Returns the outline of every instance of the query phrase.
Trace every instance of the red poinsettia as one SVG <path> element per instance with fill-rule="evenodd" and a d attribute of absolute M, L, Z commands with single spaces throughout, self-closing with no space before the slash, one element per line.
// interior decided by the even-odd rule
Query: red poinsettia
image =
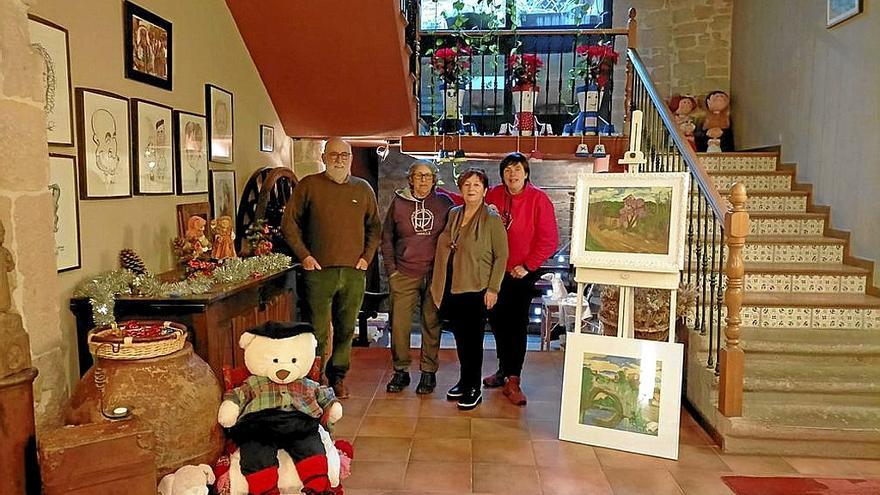
<path fill-rule="evenodd" d="M 469 58 L 470 50 L 466 47 L 456 46 L 440 48 L 433 53 L 431 61 L 432 66 L 436 74 L 448 85 L 455 84 L 465 85 L 468 81 L 471 63 Z"/>
<path fill-rule="evenodd" d="M 542 60 L 535 54 L 523 54 L 511 53 L 508 58 L 508 68 L 510 71 L 513 84 L 513 90 L 518 90 L 529 89 L 537 84 L 537 76 L 540 69 L 543 65 Z"/>
<path fill-rule="evenodd" d="M 611 77 L 614 64 L 618 61 L 619 55 L 613 48 L 612 43 L 601 43 L 594 45 L 582 45 L 577 47 L 576 51 L 578 59 L 574 67 L 571 71 L 572 77 L 583 80 L 594 81 L 600 90 L 605 88 Z"/>

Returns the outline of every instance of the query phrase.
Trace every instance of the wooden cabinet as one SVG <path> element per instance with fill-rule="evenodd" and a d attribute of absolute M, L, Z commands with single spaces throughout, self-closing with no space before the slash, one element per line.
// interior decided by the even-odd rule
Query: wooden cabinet
<path fill-rule="evenodd" d="M 115 314 L 117 321 L 132 319 L 166 320 L 179 322 L 187 326 L 195 352 L 207 362 L 218 377 L 222 381 L 222 366 L 227 365 L 235 367 L 244 365 L 242 350 L 238 346 L 239 337 L 246 330 L 269 320 L 290 321 L 294 320 L 295 304 L 295 272 L 293 267 L 273 275 L 232 285 L 220 287 L 211 293 L 173 298 L 153 298 L 121 297 L 116 299 Z M 94 327 L 90 303 L 86 298 L 73 298 L 70 303 L 70 309 L 76 317 L 80 375 L 84 374 L 93 363 L 86 341 L 88 331 Z"/>

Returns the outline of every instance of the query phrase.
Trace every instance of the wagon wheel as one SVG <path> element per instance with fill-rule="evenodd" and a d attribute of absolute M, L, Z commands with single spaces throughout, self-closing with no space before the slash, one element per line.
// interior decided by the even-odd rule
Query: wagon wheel
<path fill-rule="evenodd" d="M 280 228 L 284 210 L 296 183 L 296 178 L 290 169 L 284 167 L 266 168 L 256 170 L 247 183 L 243 192 L 237 219 L 237 248 L 240 250 L 247 227 L 262 218 L 271 227 Z M 272 251 L 291 254 L 280 233 L 270 240 L 276 248 Z"/>

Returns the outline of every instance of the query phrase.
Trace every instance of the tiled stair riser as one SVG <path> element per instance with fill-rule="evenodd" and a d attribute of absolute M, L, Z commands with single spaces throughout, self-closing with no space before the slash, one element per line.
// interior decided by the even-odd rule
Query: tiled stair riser
<path fill-rule="evenodd" d="M 757 194 L 748 198 L 746 209 L 750 212 L 773 212 L 802 213 L 806 211 L 806 196 L 783 196 L 761 195 Z"/>
<path fill-rule="evenodd" d="M 880 309 L 840 308 L 777 307 L 743 306 L 741 310 L 742 327 L 782 328 L 846 329 L 880 330 Z M 696 312 L 701 306 L 697 306 L 690 311 L 687 318 L 688 325 L 693 328 L 696 321 Z M 726 307 L 721 306 L 721 321 L 723 327 L 727 312 Z M 709 318 L 710 308 L 706 307 L 700 318 Z M 710 314 L 717 319 L 716 309 Z"/>
<path fill-rule="evenodd" d="M 746 262 L 775 263 L 843 263 L 843 244 L 759 244 L 755 244 L 747 244 L 743 248 L 743 255 Z M 728 247 L 724 246 L 724 258 L 728 259 Z"/>
<path fill-rule="evenodd" d="M 713 174 L 712 177 L 716 189 L 723 191 L 729 190 L 731 185 L 737 182 L 742 183 L 746 188 L 746 192 L 769 191 L 787 191 L 791 190 L 791 180 L 793 178 L 789 175 L 747 175 L 725 174 Z"/>
<path fill-rule="evenodd" d="M 818 218 L 797 218 L 793 219 L 783 218 L 750 218 L 749 223 L 749 235 L 782 236 L 822 236 L 824 232 L 824 219 Z"/>
<path fill-rule="evenodd" d="M 762 156 L 746 157 L 742 156 L 726 157 L 702 155 L 700 158 L 702 163 L 707 170 L 711 172 L 730 171 L 734 172 L 741 171 L 755 172 L 762 171 L 775 171 L 777 167 L 777 160 L 775 156 Z"/>
<path fill-rule="evenodd" d="M 761 274 L 747 274 L 745 276 L 745 290 L 752 292 L 833 293 L 864 293 L 866 286 L 866 276 L 824 275 Z"/>

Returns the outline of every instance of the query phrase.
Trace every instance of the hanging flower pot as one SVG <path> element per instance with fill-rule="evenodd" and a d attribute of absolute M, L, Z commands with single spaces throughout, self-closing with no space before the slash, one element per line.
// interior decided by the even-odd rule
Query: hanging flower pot
<path fill-rule="evenodd" d="M 521 136 L 532 136 L 535 130 L 534 104 L 538 93 L 540 89 L 537 85 L 525 84 L 525 85 L 514 87 L 512 91 L 512 100 L 516 119 L 516 126 Z"/>

